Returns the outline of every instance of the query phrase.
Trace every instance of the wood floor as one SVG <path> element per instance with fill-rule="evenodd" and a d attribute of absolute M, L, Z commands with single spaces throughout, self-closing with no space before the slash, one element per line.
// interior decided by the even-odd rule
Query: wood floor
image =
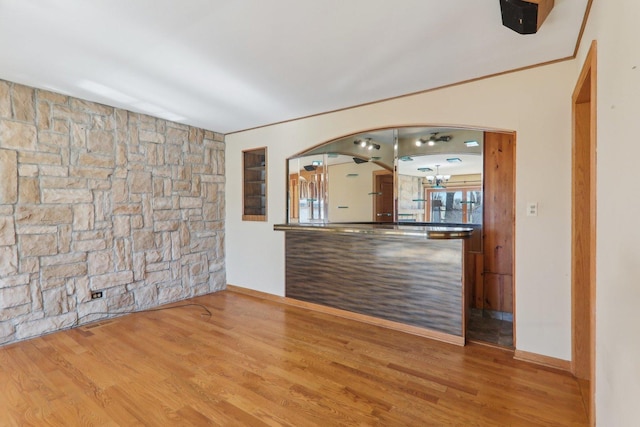
<path fill-rule="evenodd" d="M 209 318 L 201 307 L 191 306 L 124 316 L 0 348 L 0 426 L 204 426 L 208 425 L 257 426 L 343 426 L 361 425 L 402 426 L 456 425 L 544 426 L 587 425 L 577 380 L 567 374 L 513 360 L 510 352 L 478 345 L 460 347 L 230 291 L 225 291 L 186 301 L 204 305 L 213 313 Z"/>

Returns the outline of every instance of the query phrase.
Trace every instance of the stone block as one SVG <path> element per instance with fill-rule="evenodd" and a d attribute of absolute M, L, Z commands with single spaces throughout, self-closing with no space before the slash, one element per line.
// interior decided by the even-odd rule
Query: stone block
<path fill-rule="evenodd" d="M 10 92 L 11 88 L 10 83 L 6 81 L 0 80 L 0 118 L 7 119 L 12 119 L 11 105 L 11 101 Z"/>
<path fill-rule="evenodd" d="M 201 208 L 203 204 L 203 200 L 201 198 L 197 197 L 180 197 L 179 201 L 180 205 L 180 209 L 194 209 Z"/>
<path fill-rule="evenodd" d="M 124 312 L 134 310 L 135 306 L 135 301 L 133 292 L 128 292 L 125 290 L 113 293 L 113 296 L 109 296 L 106 300 L 110 312 Z M 108 292 L 108 295 L 112 293 L 112 292 Z"/>
<path fill-rule="evenodd" d="M 118 203 L 124 203 L 128 201 L 128 195 L 127 184 L 125 180 L 119 179 L 113 179 L 112 182 L 112 187 L 111 191 L 112 201 L 117 204 Z"/>
<path fill-rule="evenodd" d="M 153 209 L 158 210 L 171 210 L 173 207 L 173 201 L 171 197 L 155 197 L 152 199 L 152 203 Z"/>
<path fill-rule="evenodd" d="M 77 252 L 79 253 L 71 253 L 61 254 L 50 256 L 45 256 L 41 258 L 41 264 L 43 267 L 46 266 L 82 263 L 87 261 L 87 253 Z"/>
<path fill-rule="evenodd" d="M 133 292 L 136 305 L 141 308 L 154 306 L 158 304 L 158 290 L 156 286 L 151 285 L 149 286 L 145 286 L 137 289 Z"/>
<path fill-rule="evenodd" d="M 17 120 L 35 123 L 35 92 L 33 88 L 17 84 L 14 84 L 12 92 L 12 99 L 14 118 Z"/>
<path fill-rule="evenodd" d="M 161 250 L 147 250 L 144 254 L 147 266 L 146 271 L 155 271 L 161 269 L 168 269 L 168 265 L 164 265 L 160 268 L 151 269 L 150 264 L 160 263 L 163 259 L 163 254 Z"/>
<path fill-rule="evenodd" d="M 16 242 L 15 224 L 12 216 L 0 216 L 0 246 L 7 246 L 14 245 Z"/>
<path fill-rule="evenodd" d="M 113 155 L 115 146 L 115 134 L 113 131 L 97 130 L 89 130 L 87 133 L 87 148 L 89 152 L 109 153 Z"/>
<path fill-rule="evenodd" d="M 0 149 L 0 204 L 15 204 L 18 200 L 18 171 L 17 152 L 12 150 Z M 0 146 L 2 141 L 0 138 Z"/>
<path fill-rule="evenodd" d="M 53 117 L 60 119 L 68 119 L 75 123 L 79 123 L 87 125 L 91 123 L 91 115 L 87 113 L 72 109 L 65 105 L 53 105 Z"/>
<path fill-rule="evenodd" d="M 20 164 L 32 164 L 40 166 L 45 165 L 62 165 L 62 158 L 60 154 L 51 153 L 43 152 L 39 152 L 19 151 L 19 160 Z"/>
<path fill-rule="evenodd" d="M 17 206 L 15 216 L 17 224 L 50 224 L 55 225 L 68 223 L 70 224 L 72 220 L 72 210 L 71 206 L 43 206 Z"/>
<path fill-rule="evenodd" d="M 71 126 L 71 147 L 76 148 L 86 148 L 87 144 L 87 129 L 86 125 L 82 124 L 73 123 Z"/>
<path fill-rule="evenodd" d="M 72 241 L 71 247 L 73 251 L 84 252 L 99 251 L 105 249 L 109 247 L 105 239 L 92 239 L 88 240 L 80 240 Z"/>
<path fill-rule="evenodd" d="M 92 230 L 94 227 L 94 221 L 95 217 L 94 206 L 93 204 L 80 204 L 73 206 L 73 231 L 79 231 Z"/>
<path fill-rule="evenodd" d="M 59 133 L 67 135 L 71 135 L 69 123 L 66 119 L 55 119 L 53 120 L 52 121 L 52 125 L 53 131 Z"/>
<path fill-rule="evenodd" d="M 129 173 L 128 180 L 129 188 L 131 193 L 152 193 L 152 178 L 150 172 L 135 172 L 133 171 Z"/>
<path fill-rule="evenodd" d="M 185 180 L 175 180 L 177 181 L 173 181 L 173 191 L 178 194 L 185 194 L 185 195 L 190 193 L 190 182 Z"/>
<path fill-rule="evenodd" d="M 131 234 L 130 216 L 122 215 L 114 215 L 113 218 L 113 229 L 114 237 L 127 237 Z"/>
<path fill-rule="evenodd" d="M 74 279 L 74 287 L 76 291 L 76 298 L 78 303 L 81 304 L 91 300 L 91 291 L 89 285 L 89 279 L 86 275 L 81 277 L 77 277 Z"/>
<path fill-rule="evenodd" d="M 167 262 L 159 262 L 151 263 L 151 262 L 148 257 L 147 259 L 146 272 L 148 273 L 160 271 L 165 270 L 169 270 L 170 268 L 170 264 L 167 260 Z M 155 261 L 160 261 L 164 258 L 160 257 Z M 173 279 L 173 277 L 170 278 Z"/>
<path fill-rule="evenodd" d="M 115 159 L 115 163 L 119 166 L 123 166 L 127 164 L 128 157 L 127 154 L 127 150 L 126 145 L 122 144 L 117 144 L 116 148 Z"/>
<path fill-rule="evenodd" d="M 40 176 L 46 176 L 65 177 L 69 176 L 69 170 L 67 166 L 42 165 L 38 165 L 39 173 Z"/>
<path fill-rule="evenodd" d="M 22 285 L 18 286 L 4 288 L 0 288 L 0 309 L 4 309 L 18 306 L 30 303 L 31 301 L 31 293 L 29 285 Z"/>
<path fill-rule="evenodd" d="M 168 270 L 162 270 L 150 272 L 147 273 L 145 279 L 145 283 L 149 285 L 157 285 L 161 283 L 169 282 L 172 280 L 171 271 L 167 269 Z"/>
<path fill-rule="evenodd" d="M 81 153 L 78 158 L 78 166 L 88 167 L 111 168 L 115 168 L 115 158 L 111 155 L 104 155 L 89 153 Z"/>
<path fill-rule="evenodd" d="M 178 230 L 179 227 L 181 222 L 178 220 L 169 220 L 167 221 L 155 221 L 154 224 L 154 231 L 158 232 L 167 231 L 174 231 Z"/>
<path fill-rule="evenodd" d="M 60 204 L 93 203 L 93 195 L 91 191 L 87 189 L 42 189 L 42 203 Z"/>
<path fill-rule="evenodd" d="M 69 100 L 69 97 L 61 94 L 40 89 L 37 92 L 37 96 L 39 100 L 45 100 L 51 102 L 55 104 L 67 104 Z"/>
<path fill-rule="evenodd" d="M 113 209 L 113 215 L 140 215 L 142 212 L 142 207 L 140 204 L 136 204 L 130 203 L 132 204 L 124 204 L 116 205 Z"/>
<path fill-rule="evenodd" d="M 35 204 L 40 202 L 40 191 L 39 182 L 37 178 L 31 177 L 19 177 L 19 195 L 18 199 L 20 204 Z"/>
<path fill-rule="evenodd" d="M 0 344 L 2 344 L 11 341 L 15 332 L 15 326 L 10 322 L 0 322 Z"/>
<path fill-rule="evenodd" d="M 69 134 L 63 134 L 55 132 L 40 131 L 38 134 L 38 140 L 39 146 L 43 145 L 47 145 L 57 147 L 69 147 Z"/>
<path fill-rule="evenodd" d="M 0 288 L 16 287 L 23 285 L 28 285 L 30 281 L 30 277 L 29 274 L 20 274 L 12 276 L 4 276 L 0 277 Z"/>
<path fill-rule="evenodd" d="M 71 224 L 63 224 L 58 227 L 58 247 L 60 253 L 67 253 L 70 251 L 72 234 L 72 228 Z"/>
<path fill-rule="evenodd" d="M 116 239 L 114 244 L 115 266 L 115 271 L 132 270 L 133 266 L 132 255 L 131 242 L 127 239 Z"/>
<path fill-rule="evenodd" d="M 95 300 L 84 301 L 77 305 L 78 323 L 81 324 L 89 323 L 109 316 L 103 313 L 109 313 L 109 309 L 105 299 L 99 299 Z"/>
<path fill-rule="evenodd" d="M 76 324 L 77 316 L 77 312 L 70 312 L 52 317 L 45 317 L 45 318 L 28 322 L 20 323 L 16 326 L 16 339 L 24 339 L 33 337 L 58 330 L 70 327 Z"/>
<path fill-rule="evenodd" d="M 57 238 L 56 234 L 47 234 L 41 235 L 33 234 L 20 235 L 20 255 L 25 257 L 55 255 L 58 251 Z"/>
<path fill-rule="evenodd" d="M 0 277 L 5 276 L 9 276 L 18 273 L 18 257 L 17 248 L 14 244 L 14 246 L 0 246 Z"/>
<path fill-rule="evenodd" d="M 42 267 L 41 274 L 42 279 L 56 279 L 65 278 L 63 279 L 74 277 L 83 276 L 87 274 L 87 265 L 84 261 L 83 263 L 67 264 L 58 265 Z"/>
<path fill-rule="evenodd" d="M 39 181 L 42 188 L 55 189 L 81 189 L 86 188 L 87 184 L 87 179 L 83 178 L 72 178 L 64 176 L 42 176 Z"/>
<path fill-rule="evenodd" d="M 81 177 L 95 179 L 109 179 L 114 172 L 113 169 L 107 168 L 86 167 L 76 166 L 71 166 L 69 169 L 69 176 L 77 177 Z"/>
<path fill-rule="evenodd" d="M 21 224 L 17 226 L 18 234 L 49 234 L 58 232 L 58 228 L 54 225 L 37 225 L 25 224 Z"/>
<path fill-rule="evenodd" d="M 140 142 L 148 142 L 158 144 L 165 144 L 165 136 L 160 133 L 154 131 L 140 130 L 138 134 L 138 138 Z"/>
<path fill-rule="evenodd" d="M 113 114 L 115 108 L 104 105 L 88 101 L 75 98 L 70 98 L 70 105 L 73 110 L 76 110 L 104 116 L 109 116 Z"/>
<path fill-rule="evenodd" d="M 90 276 L 101 275 L 106 274 L 113 271 L 113 252 L 110 250 L 103 250 L 101 251 L 91 252 L 87 254 L 88 273 Z"/>
<path fill-rule="evenodd" d="M 132 215 L 131 218 L 131 225 L 132 229 L 140 229 L 144 227 L 144 223 L 143 216 L 141 215 Z"/>
<path fill-rule="evenodd" d="M 95 291 L 96 290 L 101 290 L 117 286 L 125 285 L 134 282 L 134 276 L 132 271 L 120 271 L 122 272 L 117 272 L 94 276 L 90 278 L 90 288 Z"/>
<path fill-rule="evenodd" d="M 42 292 L 43 304 L 43 308 L 46 316 L 56 316 L 64 313 L 68 311 L 68 305 L 66 287 L 59 287 L 57 288 L 49 289 Z"/>
<path fill-rule="evenodd" d="M 158 300 L 160 304 L 164 303 L 181 300 L 189 296 L 189 295 L 182 286 L 176 285 L 178 286 L 164 287 L 158 289 Z"/>
<path fill-rule="evenodd" d="M 51 107 L 49 102 L 40 100 L 37 104 L 37 118 L 38 118 L 37 122 L 38 128 L 42 130 L 51 128 L 51 122 L 52 124 L 51 115 Z"/>
<path fill-rule="evenodd" d="M 37 165 L 18 165 L 18 175 L 21 177 L 34 177 L 38 176 L 38 173 L 39 169 Z"/>
<path fill-rule="evenodd" d="M 174 165 L 178 165 L 183 164 L 183 151 L 181 145 L 177 145 L 167 144 L 165 148 L 165 156 L 167 164 Z"/>
<path fill-rule="evenodd" d="M 134 231 L 133 235 L 134 251 L 140 251 L 152 249 L 155 247 L 155 236 L 153 231 L 145 230 L 141 230 L 137 231 Z"/>
<path fill-rule="evenodd" d="M 35 273 L 39 272 L 40 266 L 39 262 L 39 258 L 32 258 L 22 257 L 19 261 L 19 271 L 22 275 L 22 273 Z"/>
<path fill-rule="evenodd" d="M 133 262 L 134 280 L 139 281 L 144 280 L 145 276 L 146 266 L 146 261 L 144 253 L 133 253 Z"/>
<path fill-rule="evenodd" d="M 34 151 L 36 149 L 37 133 L 35 125 L 31 124 L 2 120 L 0 123 L 0 148 L 9 149 Z"/>

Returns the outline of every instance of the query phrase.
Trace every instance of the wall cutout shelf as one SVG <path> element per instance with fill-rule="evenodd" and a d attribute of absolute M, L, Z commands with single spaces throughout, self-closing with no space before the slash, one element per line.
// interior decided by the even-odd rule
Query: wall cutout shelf
<path fill-rule="evenodd" d="M 267 221 L 267 152 L 265 147 L 243 151 L 243 212 L 242 219 L 248 221 Z"/>

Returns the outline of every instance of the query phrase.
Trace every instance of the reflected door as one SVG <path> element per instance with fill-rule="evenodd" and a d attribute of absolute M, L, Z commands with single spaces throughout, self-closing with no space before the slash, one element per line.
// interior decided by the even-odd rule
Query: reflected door
<path fill-rule="evenodd" d="M 393 192 L 394 185 L 393 184 L 393 174 L 379 174 L 375 176 L 375 190 L 374 217 L 373 222 L 393 222 L 393 204 L 394 199 Z"/>

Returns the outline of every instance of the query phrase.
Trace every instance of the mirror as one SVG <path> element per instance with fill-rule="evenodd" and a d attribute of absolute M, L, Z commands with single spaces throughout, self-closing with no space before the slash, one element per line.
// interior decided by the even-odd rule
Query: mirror
<path fill-rule="evenodd" d="M 367 132 L 346 137 L 313 148 L 288 159 L 288 222 L 295 223 L 358 222 L 399 222 L 482 223 L 482 158 L 483 132 L 450 128 L 412 127 Z"/>
<path fill-rule="evenodd" d="M 443 128 L 400 128 L 398 133 L 397 182 L 397 220 L 403 222 L 419 222 L 465 224 L 482 224 L 482 207 L 483 131 Z"/>

